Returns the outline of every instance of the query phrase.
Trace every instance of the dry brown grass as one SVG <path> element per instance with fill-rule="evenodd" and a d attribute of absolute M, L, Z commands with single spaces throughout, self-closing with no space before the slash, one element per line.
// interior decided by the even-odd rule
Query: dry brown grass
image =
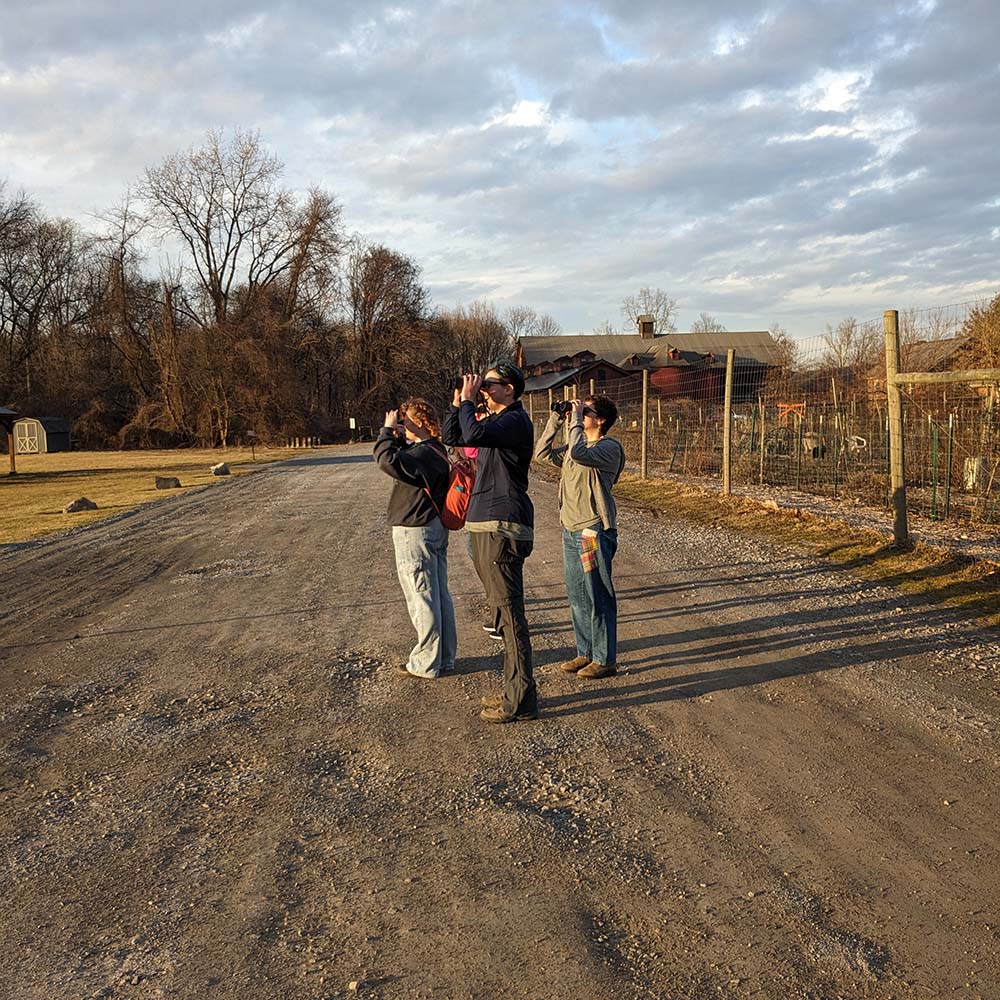
<path fill-rule="evenodd" d="M 67 452 L 17 457 L 17 476 L 0 474 L 0 544 L 24 541 L 100 520 L 150 502 L 194 488 L 224 481 L 224 477 L 213 477 L 209 467 L 225 460 L 234 475 L 242 475 L 270 462 L 297 454 L 296 450 L 257 448 L 254 462 L 250 448 L 108 452 Z M 62 507 L 84 495 L 98 504 L 98 510 L 63 515 Z M 157 490 L 153 483 L 156 475 L 177 477 L 182 484 L 180 490 Z M 8 460 L 4 454 L 0 458 L 5 468 Z"/>
<path fill-rule="evenodd" d="M 882 535 L 803 512 L 775 509 L 757 501 L 736 497 L 727 498 L 664 480 L 644 480 L 625 474 L 616 489 L 616 494 L 643 507 L 708 525 L 720 525 L 756 535 L 805 551 L 833 567 L 894 587 L 900 591 L 920 598 L 925 605 L 945 604 L 994 625 L 1000 625 L 1000 567 L 993 563 L 975 560 L 920 543 L 907 550 L 895 549 Z"/>

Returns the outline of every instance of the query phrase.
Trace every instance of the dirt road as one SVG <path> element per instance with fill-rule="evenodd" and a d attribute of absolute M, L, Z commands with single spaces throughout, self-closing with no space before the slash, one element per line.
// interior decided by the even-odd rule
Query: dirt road
<path fill-rule="evenodd" d="M 621 595 L 622 673 L 611 681 L 580 682 L 555 667 L 570 652 L 553 484 L 535 479 L 538 543 L 526 567 L 542 712 L 540 721 L 485 728 L 477 718 L 479 696 L 497 686 L 499 657 L 479 627 L 484 613 L 462 536 L 453 536 L 451 571 L 460 631 L 459 673 L 432 683 L 390 674 L 412 641 L 382 518 L 388 485 L 360 446 L 288 463 L 44 543 L 0 550 L 0 838 L 0 996 L 12 1000 L 80 998 L 567 998 L 995 998 L 1000 996 L 1000 869 L 998 859 L 1000 683 L 997 635 L 749 538 L 625 511 L 617 576 Z"/>

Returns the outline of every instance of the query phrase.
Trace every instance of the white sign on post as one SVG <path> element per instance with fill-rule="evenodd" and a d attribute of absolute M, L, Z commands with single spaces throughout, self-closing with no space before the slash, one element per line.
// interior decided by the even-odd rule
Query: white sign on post
<path fill-rule="evenodd" d="M 356 430 L 356 418 L 352 417 L 349 420 L 349 425 L 351 430 Z"/>

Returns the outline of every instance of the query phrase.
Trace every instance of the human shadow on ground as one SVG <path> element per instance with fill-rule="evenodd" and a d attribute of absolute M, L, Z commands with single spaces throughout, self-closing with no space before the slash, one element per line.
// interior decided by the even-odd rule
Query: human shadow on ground
<path fill-rule="evenodd" d="M 684 699 L 693 699 L 715 692 L 765 684 L 782 680 L 880 660 L 893 660 L 925 651 L 925 643 L 917 638 L 904 641 L 884 636 L 848 649 L 818 653 L 803 653 L 790 657 L 777 657 L 764 662 L 733 665 L 678 674 L 667 674 L 666 667 L 691 667 L 706 662 L 700 655 L 677 658 L 672 664 L 667 661 L 658 664 L 660 676 L 631 683 L 632 671 L 609 680 L 603 680 L 573 693 L 545 698 L 545 716 L 560 718 L 610 709 L 620 709 Z"/>
<path fill-rule="evenodd" d="M 744 595 L 619 617 L 626 633 L 619 643 L 619 667 L 629 676 L 647 675 L 660 678 L 628 688 L 613 680 L 608 688 L 610 701 L 590 708 L 626 705 L 641 701 L 700 696 L 708 691 L 768 682 L 801 674 L 899 659 L 929 652 L 960 652 L 981 641 L 997 642 L 997 631 L 974 624 L 956 630 L 956 610 L 916 596 L 865 594 L 880 585 L 845 581 L 841 586 L 816 590 L 793 590 Z M 684 623 L 687 618 L 756 608 L 766 613 L 741 615 L 739 620 Z M 678 620 L 679 629 L 629 637 L 628 630 L 662 620 Z M 682 677 L 662 676 L 666 670 L 706 667 L 715 664 L 720 668 Z M 551 701 L 552 706 L 595 697 L 593 690 Z M 572 656 L 571 646 L 551 652 L 543 666 Z M 730 664 L 731 659 L 775 657 L 764 665 Z M 569 631 L 569 619 L 547 623 L 547 631 Z M 794 609 L 800 598 L 814 603 L 822 597 L 823 606 Z"/>

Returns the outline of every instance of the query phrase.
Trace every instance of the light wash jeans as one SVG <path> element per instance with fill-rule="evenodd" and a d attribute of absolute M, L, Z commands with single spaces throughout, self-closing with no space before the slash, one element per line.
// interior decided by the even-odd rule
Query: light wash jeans
<path fill-rule="evenodd" d="M 392 526 L 397 571 L 411 621 L 417 633 L 417 643 L 410 652 L 406 667 L 412 674 L 424 677 L 437 677 L 444 671 L 454 669 L 457 643 L 453 602 L 448 588 L 447 567 L 448 531 L 436 517 L 429 525 L 418 527 Z"/>
<path fill-rule="evenodd" d="M 593 568 L 586 572 L 582 560 L 581 531 L 563 530 L 564 573 L 577 651 L 577 655 L 605 665 L 615 665 L 617 653 L 617 600 L 612 579 L 612 562 L 617 550 L 617 530 L 606 531 L 598 524 L 598 543 Z"/>

